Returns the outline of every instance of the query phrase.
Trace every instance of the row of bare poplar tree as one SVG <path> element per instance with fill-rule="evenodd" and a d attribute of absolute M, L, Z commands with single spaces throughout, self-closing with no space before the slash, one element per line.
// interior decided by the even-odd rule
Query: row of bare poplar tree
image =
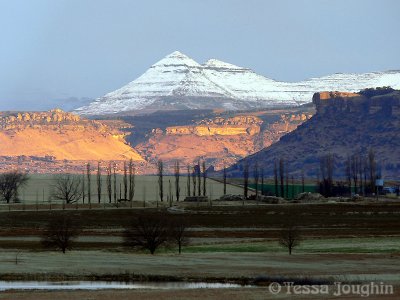
<path fill-rule="evenodd" d="M 53 189 L 52 196 L 54 199 L 61 200 L 68 204 L 74 203 L 82 199 L 82 203 L 92 203 L 92 168 L 89 162 L 86 166 L 86 172 L 83 172 L 82 176 L 70 174 L 63 174 L 57 175 Z M 135 193 L 135 168 L 132 158 L 128 163 L 124 161 L 123 168 L 123 179 L 119 187 L 119 194 L 118 196 L 117 179 L 117 168 L 116 164 L 110 162 L 106 168 L 106 193 L 109 203 L 120 201 L 132 201 Z M 97 197 L 97 202 L 101 204 L 102 200 L 103 182 L 100 162 L 98 162 L 97 167 L 96 179 Z"/>
<path fill-rule="evenodd" d="M 204 160 L 201 163 L 199 159 L 197 163 L 193 166 L 189 165 L 186 166 L 187 171 L 186 180 L 186 197 L 206 196 L 207 192 L 206 186 L 207 178 L 206 164 Z M 160 201 L 164 201 L 164 164 L 162 160 L 159 160 L 157 164 L 158 171 L 157 176 L 158 174 L 159 197 Z M 174 165 L 175 191 L 175 197 L 176 201 L 180 201 L 181 194 L 180 181 L 181 173 L 181 169 L 179 161 L 176 161 Z M 172 185 L 169 179 L 168 193 L 167 197 L 167 201 L 173 201 Z"/>
<path fill-rule="evenodd" d="M 375 181 L 381 176 L 373 149 L 369 149 L 368 153 L 364 154 L 357 152 L 348 156 L 344 164 L 346 179 L 347 182 L 339 181 L 334 181 L 335 170 L 340 163 L 335 161 L 335 155 L 331 153 L 327 154 L 319 158 L 319 168 L 317 171 L 317 190 L 323 195 L 327 197 L 332 196 L 356 193 L 365 195 L 375 193 L 376 189 Z M 293 175 L 290 175 L 285 158 L 279 158 L 279 160 L 275 160 L 273 172 L 274 176 L 274 189 L 273 194 L 278 197 L 289 198 L 294 198 L 295 194 L 294 187 L 295 180 Z M 254 182 L 255 197 L 266 194 L 264 187 L 264 171 L 257 162 L 253 165 L 252 182 Z M 244 197 L 248 199 L 250 175 L 249 165 L 246 160 L 243 166 L 243 177 Z M 305 193 L 305 179 L 304 168 L 301 171 L 301 192 Z M 223 170 L 224 194 L 226 194 L 226 167 Z"/>

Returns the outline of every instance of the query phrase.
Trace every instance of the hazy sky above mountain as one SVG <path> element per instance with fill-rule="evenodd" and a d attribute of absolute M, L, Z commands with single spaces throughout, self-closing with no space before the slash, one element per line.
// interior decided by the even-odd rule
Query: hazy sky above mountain
<path fill-rule="evenodd" d="M 396 0 L 285 0 L 268 1 L 264 0 L 170 0 L 166 1 L 94 0 L 0 0 L 0 110 L 18 109 L 23 110 L 42 109 L 57 106 L 57 99 L 73 97 L 86 97 L 95 98 L 115 89 L 138 77 L 151 65 L 173 51 L 179 50 L 200 63 L 215 58 L 241 66 L 250 68 L 261 75 L 281 81 L 295 81 L 340 72 L 362 72 L 400 69 L 400 36 L 398 32 L 400 25 L 400 1 Z"/>

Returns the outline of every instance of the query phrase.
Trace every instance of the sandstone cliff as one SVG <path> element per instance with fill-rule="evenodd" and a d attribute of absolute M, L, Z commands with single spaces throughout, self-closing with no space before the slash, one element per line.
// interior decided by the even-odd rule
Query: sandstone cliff
<path fill-rule="evenodd" d="M 56 109 L 46 112 L 1 113 L 0 118 L 0 156 L 8 156 L 12 157 L 19 156 L 46 157 L 51 157 L 57 160 L 119 160 L 132 158 L 135 160 L 143 160 L 139 154 L 124 141 L 125 134 L 100 122 L 81 118 L 79 116 Z"/>
<path fill-rule="evenodd" d="M 293 130 L 299 125 L 311 117 L 311 113 L 305 113 L 294 111 L 270 111 L 250 112 L 246 114 L 240 114 L 229 116 L 217 116 L 200 119 L 188 125 L 170 126 L 163 128 L 154 128 L 144 141 L 135 146 L 141 155 L 151 162 L 161 159 L 168 165 L 179 159 L 182 165 L 191 164 L 199 159 L 205 159 L 208 165 L 212 164 L 220 169 L 223 165 L 231 165 L 240 159 L 274 143 L 283 135 Z"/>
<path fill-rule="evenodd" d="M 243 169 L 243 163 L 249 163 L 251 168 L 257 161 L 268 175 L 272 175 L 274 162 L 280 158 L 284 158 L 288 165 L 288 170 L 291 175 L 299 176 L 303 168 L 308 176 L 316 178 L 319 168 L 319 158 L 328 153 L 334 154 L 336 175 L 343 176 L 345 171 L 344 163 L 347 156 L 356 153 L 364 155 L 371 149 L 375 151 L 382 174 L 385 178 L 400 178 L 400 157 L 399 153 L 400 145 L 400 92 L 387 88 L 374 90 L 370 89 L 357 93 L 324 92 L 315 94 L 313 98 L 317 113 L 309 120 L 302 124 L 295 130 L 281 137 L 280 141 L 242 160 L 230 168 L 230 174 L 240 176 Z"/>

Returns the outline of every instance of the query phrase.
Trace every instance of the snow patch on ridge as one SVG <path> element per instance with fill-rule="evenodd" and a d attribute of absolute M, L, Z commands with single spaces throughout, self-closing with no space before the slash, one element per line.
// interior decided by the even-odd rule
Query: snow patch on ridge
<path fill-rule="evenodd" d="M 115 113 L 124 111 L 141 110 L 150 107 L 162 109 L 168 102 L 169 108 L 205 109 L 222 108 L 237 109 L 280 106 L 293 106 L 310 102 L 314 93 L 320 91 L 334 91 L 355 92 L 369 87 L 390 86 L 400 90 L 400 71 L 377 72 L 360 74 L 346 74 L 340 73 L 318 78 L 313 78 L 295 83 L 280 82 L 259 75 L 249 69 L 241 67 L 212 58 L 202 65 L 177 50 L 154 64 L 140 77 L 124 86 L 97 99 L 88 105 L 77 109 L 77 113 L 90 115 Z"/>

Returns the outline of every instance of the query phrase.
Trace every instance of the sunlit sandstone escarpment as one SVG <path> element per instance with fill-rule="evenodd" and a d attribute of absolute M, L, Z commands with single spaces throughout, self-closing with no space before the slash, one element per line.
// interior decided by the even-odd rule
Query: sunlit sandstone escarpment
<path fill-rule="evenodd" d="M 191 164 L 199 159 L 205 159 L 208 165 L 212 165 L 217 169 L 222 168 L 224 164 L 229 165 L 244 157 L 264 148 L 279 140 L 281 136 L 293 130 L 299 125 L 312 116 L 310 113 L 286 112 L 277 111 L 273 113 L 269 112 L 258 112 L 251 114 L 240 114 L 229 117 L 222 117 L 218 116 L 214 118 L 203 119 L 195 123 L 179 126 L 169 126 L 164 129 L 159 128 L 155 128 L 147 140 L 139 144 L 135 147 L 141 155 L 151 162 L 155 162 L 158 159 L 162 159 L 167 163 L 174 163 L 177 159 L 183 164 Z"/>
<path fill-rule="evenodd" d="M 30 112 L 2 113 L 0 116 L 0 156 L 20 156 L 51 157 L 57 160 L 120 160 L 127 159 L 142 160 L 141 156 L 133 149 L 125 143 L 124 137 L 124 133 L 109 127 L 99 122 L 85 119 L 73 114 L 64 112 L 58 109 L 45 112 Z"/>
<path fill-rule="evenodd" d="M 210 120 L 206 120 L 197 125 L 187 126 L 175 126 L 166 128 L 166 135 L 188 135 L 193 134 L 199 136 L 230 135 L 254 135 L 260 133 L 260 127 L 263 122 L 260 118 L 253 116 L 237 116 L 226 119 L 221 117 Z"/>

